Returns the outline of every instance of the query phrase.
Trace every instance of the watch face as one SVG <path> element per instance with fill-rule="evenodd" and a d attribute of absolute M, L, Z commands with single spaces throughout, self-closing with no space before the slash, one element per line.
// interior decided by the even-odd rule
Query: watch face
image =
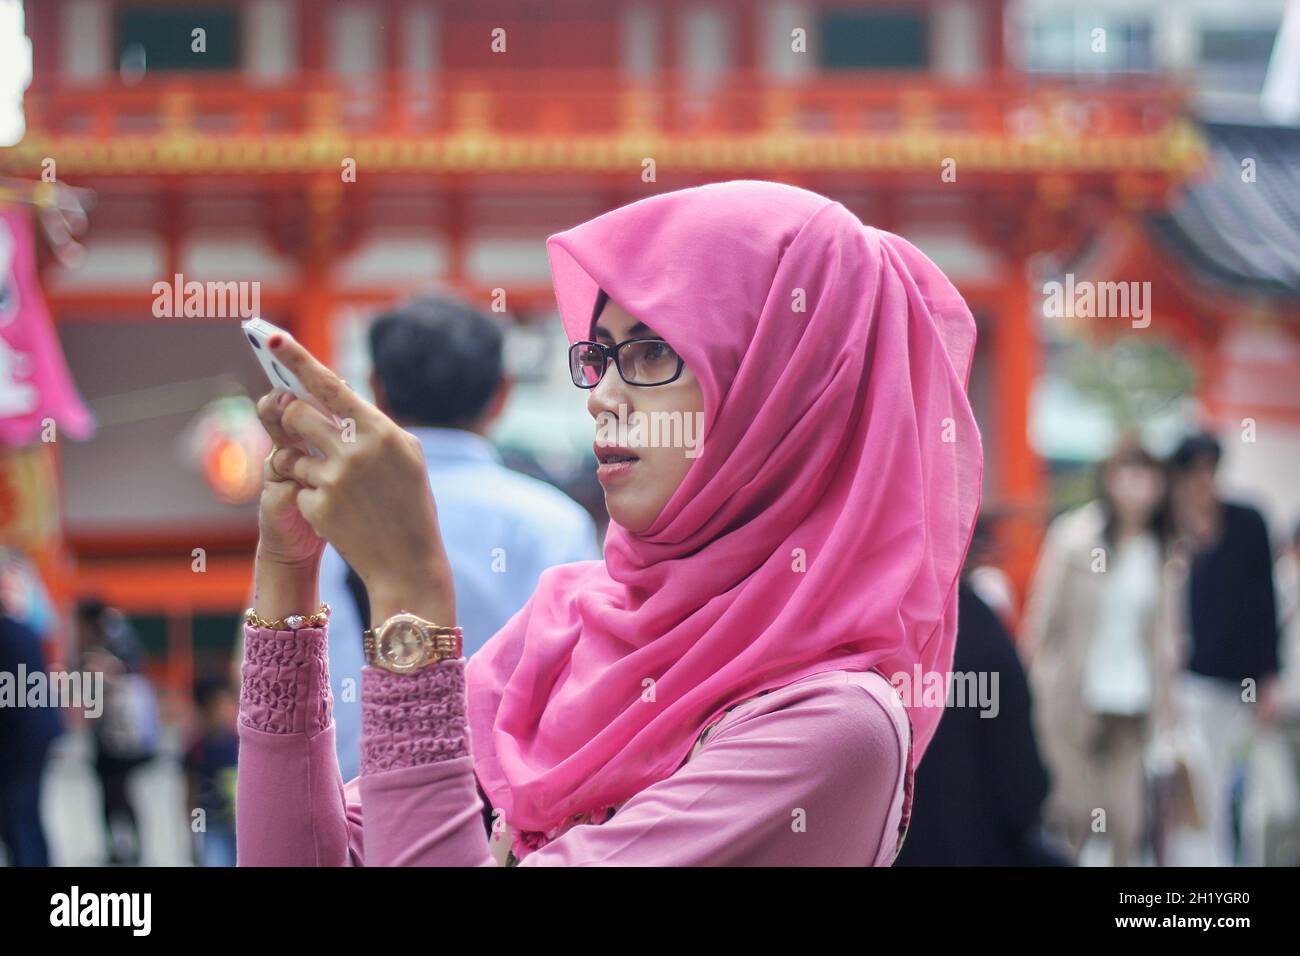
<path fill-rule="evenodd" d="M 377 649 L 380 657 L 394 668 L 402 669 L 415 667 L 423 661 L 425 654 L 424 636 L 422 630 L 410 621 L 394 620 L 382 633 L 379 637 Z"/>

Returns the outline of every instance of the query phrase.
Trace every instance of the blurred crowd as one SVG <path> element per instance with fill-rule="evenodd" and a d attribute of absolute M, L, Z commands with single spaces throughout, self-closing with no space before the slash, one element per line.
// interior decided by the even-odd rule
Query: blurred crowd
<path fill-rule="evenodd" d="M 899 862 L 904 865 L 1212 865 L 1295 864 L 1300 852 L 1300 526 L 1276 553 L 1259 510 L 1221 497 L 1215 477 L 1225 450 L 1212 435 L 1195 433 L 1163 460 L 1127 437 L 1097 469 L 1095 499 L 1055 517 L 1047 531 L 1022 613 L 997 560 L 995 515 L 981 520 L 959 590 L 959 633 L 953 672 L 996 675 L 996 711 L 951 706 L 918 771 L 912 823 Z M 550 565 L 599 557 L 600 516 L 540 477 L 514 468 L 487 438 L 510 392 L 495 320 L 447 297 L 421 297 L 384 314 L 371 326 L 371 390 L 379 407 L 421 439 L 466 622 L 468 656 L 520 608 Z M 141 815 L 131 782 L 140 767 L 170 759 L 185 781 L 183 805 L 173 809 L 192 837 L 191 858 L 197 865 L 230 866 L 235 862 L 234 805 L 240 648 L 235 644 L 230 673 L 201 674 L 180 749 L 164 748 L 158 698 L 129 620 L 121 611 L 89 597 L 78 604 L 69 668 L 103 675 L 103 713 L 85 722 L 104 831 L 105 864 L 142 862 Z M 55 865 L 42 823 L 43 785 L 52 748 L 70 724 L 58 707 L 0 707 L 0 844 L 10 865 Z M 361 631 L 370 618 L 364 586 L 339 555 L 327 550 L 321 577 L 322 596 L 334 609 L 330 661 L 340 766 L 346 780 L 359 772 Z M 42 638 L 54 630 L 54 614 L 39 577 L 20 553 L 6 552 L 0 562 L 0 674 L 45 670 Z M 502 541 L 511 561 L 485 574 L 478 557 L 484 540 Z"/>
<path fill-rule="evenodd" d="M 1097 469 L 1095 498 L 1058 516 L 1047 529 L 1021 617 L 1013 624 L 1011 588 L 991 557 L 989 518 L 982 521 L 962 580 L 955 672 L 996 672 L 1000 678 L 1000 706 L 995 720 L 971 708 L 950 708 L 918 772 L 913 830 L 900 862 L 907 864 L 1296 865 L 1300 851 L 1300 526 L 1275 553 L 1264 518 L 1254 506 L 1222 498 L 1215 481 L 1224 450 L 1213 434 L 1189 434 L 1165 461 L 1154 456 L 1134 437 L 1126 437 Z"/>

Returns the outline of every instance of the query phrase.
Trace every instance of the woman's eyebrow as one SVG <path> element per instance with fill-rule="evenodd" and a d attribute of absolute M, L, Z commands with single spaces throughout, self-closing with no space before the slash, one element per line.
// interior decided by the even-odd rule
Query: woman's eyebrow
<path fill-rule="evenodd" d="M 630 338 L 646 335 L 653 337 L 658 335 L 643 322 L 638 321 L 629 328 L 628 332 Z M 612 340 L 613 336 L 608 330 L 602 327 L 596 327 L 594 333 L 596 338 L 604 337 Z"/>

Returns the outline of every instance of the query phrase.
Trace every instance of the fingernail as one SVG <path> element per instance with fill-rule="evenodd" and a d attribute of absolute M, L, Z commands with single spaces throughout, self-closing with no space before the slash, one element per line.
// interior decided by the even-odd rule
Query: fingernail
<path fill-rule="evenodd" d="M 282 409 L 294 399 L 292 392 L 284 391 L 277 402 L 278 407 Z"/>
<path fill-rule="evenodd" d="M 283 344 L 284 340 L 283 336 L 279 334 L 274 334 L 268 341 L 268 346 L 272 349 L 278 349 Z"/>

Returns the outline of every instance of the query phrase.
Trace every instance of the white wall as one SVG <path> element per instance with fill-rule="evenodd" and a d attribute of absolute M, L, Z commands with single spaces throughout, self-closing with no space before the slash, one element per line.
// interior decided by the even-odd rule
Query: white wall
<path fill-rule="evenodd" d="M 51 290 L 98 289 L 146 293 L 155 282 L 165 278 L 166 252 L 162 235 L 152 230 L 98 229 L 86 239 L 84 258 L 76 269 L 54 265 L 43 275 Z"/>
<path fill-rule="evenodd" d="M 111 5 L 105 0 L 67 0 L 61 8 L 59 27 L 59 60 L 62 77 L 77 80 L 99 79 L 104 73 L 116 70 L 116 64 L 111 64 L 113 31 Z"/>
<path fill-rule="evenodd" d="M 300 67 L 298 43 L 298 5 L 296 0 L 254 0 L 242 7 L 242 32 L 244 67 L 249 74 L 262 80 L 279 80 L 294 75 Z"/>
<path fill-rule="evenodd" d="M 1261 507 L 1276 539 L 1300 521 L 1300 425 L 1295 422 L 1300 413 L 1300 341 L 1276 326 L 1253 322 L 1246 317 L 1236 315 L 1219 351 L 1223 364 L 1218 396 L 1225 404 L 1225 418 L 1218 435 L 1225 451 L 1221 471 L 1223 487 Z M 1242 421 L 1253 419 L 1253 431 L 1242 428 Z"/>
<path fill-rule="evenodd" d="M 546 233 L 529 236 L 512 236 L 494 235 L 489 232 L 471 234 L 467 243 L 466 256 L 466 271 L 472 281 L 490 286 L 512 283 L 535 283 L 550 284 L 549 262 L 545 250 Z"/>
<path fill-rule="evenodd" d="M 410 4 L 401 10 L 401 29 L 402 69 L 430 74 L 440 68 L 439 53 L 439 40 L 440 22 L 438 9 L 421 4 Z"/>
<path fill-rule="evenodd" d="M 358 3 L 353 5 L 330 5 L 320 12 L 329 19 L 327 64 L 331 70 L 345 74 L 368 73 L 382 69 L 382 51 L 380 25 L 380 8 L 369 3 Z"/>
<path fill-rule="evenodd" d="M 269 287 L 284 287 L 296 283 L 299 271 L 296 261 L 281 255 L 273 248 L 259 229 L 249 226 L 224 228 L 200 227 L 187 235 L 179 257 L 182 272 L 187 281 L 258 281 Z"/>
<path fill-rule="evenodd" d="M 435 281 L 446 272 L 447 252 L 444 240 L 430 229 L 415 227 L 371 230 L 353 252 L 337 265 L 335 280 L 343 288 L 363 288 L 392 286 L 408 289 Z"/>
<path fill-rule="evenodd" d="M 649 3 L 639 2 L 624 7 L 622 12 L 621 27 L 622 52 L 620 60 L 623 71 L 631 77 L 644 77 L 662 69 L 662 53 L 660 41 L 660 31 L 662 27 L 662 17 L 659 9 Z"/>
<path fill-rule="evenodd" d="M 792 79 L 807 76 L 815 72 L 816 54 L 816 13 L 810 4 L 791 0 L 768 0 L 759 6 L 758 15 L 759 52 L 757 57 L 760 70 L 773 77 Z M 807 32 L 807 52 L 797 53 L 792 50 L 792 31 L 798 27 Z"/>
<path fill-rule="evenodd" d="M 954 78 L 971 77 L 986 68 L 985 43 L 985 22 L 980 8 L 971 0 L 944 0 L 935 6 L 931 20 L 932 62 L 939 74 Z"/>
<path fill-rule="evenodd" d="M 702 4 L 684 8 L 678 22 L 678 48 L 684 86 L 693 93 L 708 93 L 718 86 L 735 60 L 732 50 L 736 26 L 731 10 L 716 4 Z"/>

